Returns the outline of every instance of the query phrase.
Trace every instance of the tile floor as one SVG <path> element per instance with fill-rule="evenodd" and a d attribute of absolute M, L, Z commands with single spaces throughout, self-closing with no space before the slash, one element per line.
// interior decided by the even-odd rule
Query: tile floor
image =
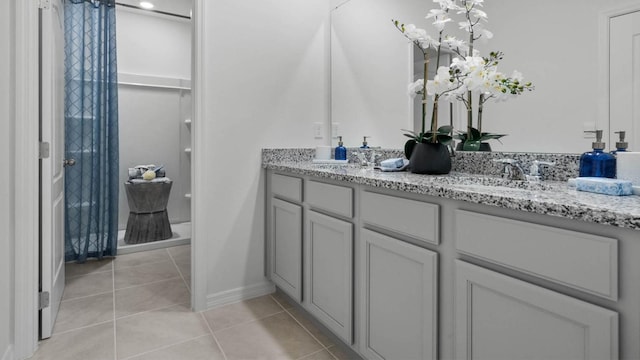
<path fill-rule="evenodd" d="M 40 342 L 39 349 L 32 359 L 133 359 L 139 360 L 146 359 L 309 359 L 350 359 L 356 357 L 318 326 L 279 292 L 265 296 L 198 313 L 190 311 L 190 245 L 123 255 L 112 260 L 92 261 L 82 264 L 67 264 L 66 271 L 67 282 L 52 338 Z"/>

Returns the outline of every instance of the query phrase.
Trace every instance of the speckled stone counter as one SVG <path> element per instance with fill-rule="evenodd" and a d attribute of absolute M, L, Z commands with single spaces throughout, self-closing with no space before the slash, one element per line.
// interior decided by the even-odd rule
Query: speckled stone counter
<path fill-rule="evenodd" d="M 335 180 L 376 187 L 506 208 L 632 229 L 640 230 L 640 196 L 629 196 L 619 197 L 580 192 L 568 187 L 566 181 L 544 181 L 540 183 L 532 183 L 521 181 L 508 181 L 494 175 L 478 174 L 456 171 L 448 175 L 440 176 L 418 175 L 407 172 L 390 173 L 363 167 L 353 164 L 339 166 L 333 165 L 321 165 L 312 163 L 314 149 L 264 149 L 263 154 L 263 168 L 289 173 Z M 505 155 L 500 153 L 493 153 L 485 155 L 475 153 L 471 156 L 482 156 L 495 158 Z M 569 172 L 558 177 L 571 177 Z M 571 161 L 566 161 L 567 167 L 572 168 Z"/>

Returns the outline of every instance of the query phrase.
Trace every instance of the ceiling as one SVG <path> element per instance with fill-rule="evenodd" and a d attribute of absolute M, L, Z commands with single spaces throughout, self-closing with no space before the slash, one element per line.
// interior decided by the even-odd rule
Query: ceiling
<path fill-rule="evenodd" d="M 191 17 L 192 0 L 145 0 L 155 5 L 152 11 L 156 11 L 188 17 Z M 138 7 L 141 0 L 116 0 L 116 3 Z"/>

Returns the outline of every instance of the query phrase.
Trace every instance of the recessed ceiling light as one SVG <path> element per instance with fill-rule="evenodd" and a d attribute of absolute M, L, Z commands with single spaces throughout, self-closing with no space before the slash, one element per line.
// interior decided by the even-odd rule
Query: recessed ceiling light
<path fill-rule="evenodd" d="M 150 9 L 154 8 L 154 6 L 151 2 L 145 1 L 143 1 L 139 3 L 139 6 L 144 9 Z"/>

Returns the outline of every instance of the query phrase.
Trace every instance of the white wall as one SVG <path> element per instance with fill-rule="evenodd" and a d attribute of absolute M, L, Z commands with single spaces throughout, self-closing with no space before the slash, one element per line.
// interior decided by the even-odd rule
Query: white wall
<path fill-rule="evenodd" d="M 123 184 L 128 178 L 127 169 L 136 165 L 147 164 L 165 165 L 167 176 L 173 180 L 172 190 L 167 208 L 171 223 L 190 221 L 190 201 L 184 195 L 190 192 L 190 156 L 184 152 L 184 147 L 190 147 L 190 130 L 184 123 L 184 119 L 191 118 L 191 98 L 190 89 L 169 88 L 164 86 L 188 85 L 191 74 L 191 25 L 189 20 L 172 16 L 158 15 L 147 11 L 135 10 L 118 6 L 116 10 L 119 84 L 120 179 L 119 210 L 119 229 L 126 228 L 129 209 Z M 159 86 L 138 86 L 142 84 Z"/>
<path fill-rule="evenodd" d="M 618 8 L 638 1 L 604 0 L 545 0 L 531 1 L 491 0 L 485 2 L 484 10 L 490 15 L 487 26 L 496 36 L 486 45 L 480 46 L 487 50 L 502 50 L 506 55 L 499 68 L 506 72 L 516 69 L 524 73 L 525 77 L 533 81 L 536 88 L 534 92 L 526 94 L 514 101 L 486 106 L 484 117 L 487 131 L 503 132 L 511 135 L 503 139 L 504 147 L 495 142 L 494 150 L 503 150 L 557 152 L 583 152 L 590 149 L 592 140 L 583 138 L 583 123 L 607 124 L 608 119 L 598 116 L 599 106 L 603 99 L 599 98 L 598 67 L 599 51 L 606 51 L 598 47 L 599 25 L 599 13 Z"/>
<path fill-rule="evenodd" d="M 146 75 L 160 75 L 172 78 L 191 79 L 191 28 L 189 20 L 171 16 L 153 14 L 151 12 L 132 9 L 116 6 L 116 15 L 117 46 L 118 54 L 118 72 Z"/>
<path fill-rule="evenodd" d="M 0 359 L 4 359 L 3 356 L 10 356 L 7 352 L 13 342 L 13 282 L 14 274 L 13 253 L 14 249 L 13 228 L 13 192 L 12 188 L 13 182 L 13 147 L 12 104 L 11 85 L 13 81 L 11 68 L 13 51 L 11 45 L 13 34 L 13 1 L 1 1 L 0 6 L 0 169 L 4 169 L 0 173 L 0 228 L 0 263 Z"/>
<path fill-rule="evenodd" d="M 202 147 L 204 154 L 195 154 L 206 165 L 197 169 L 207 189 L 196 194 L 195 200 L 204 211 L 198 211 L 196 235 L 199 244 L 206 243 L 208 274 L 207 294 L 216 297 L 229 290 L 246 288 L 264 283 L 264 181 L 261 169 L 261 149 L 265 147 L 311 147 L 322 140 L 313 139 L 313 122 L 327 123 L 328 95 L 327 70 L 328 2 L 324 0 L 239 0 L 235 1 L 206 1 L 204 5 L 205 39 L 204 54 L 205 78 L 203 78 L 205 98 L 203 124 L 196 124 L 206 140 Z"/>

